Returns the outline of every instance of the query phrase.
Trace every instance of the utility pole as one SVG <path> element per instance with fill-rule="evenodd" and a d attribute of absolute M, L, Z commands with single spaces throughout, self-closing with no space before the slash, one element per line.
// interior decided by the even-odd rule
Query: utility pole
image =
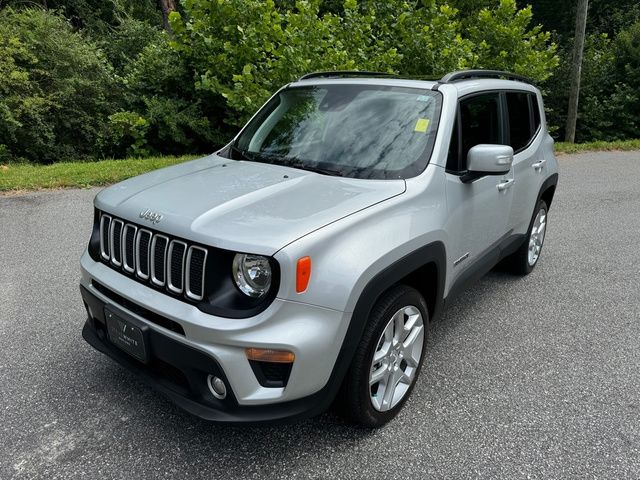
<path fill-rule="evenodd" d="M 567 121 L 565 131 L 565 141 L 569 143 L 574 143 L 576 128 L 580 86 L 583 55 L 585 39 L 587 17 L 588 5 L 588 0 L 578 0 L 577 6 L 575 36 L 573 54 L 570 92 Z"/>
<path fill-rule="evenodd" d="M 176 10 L 176 0 L 157 0 L 158 6 L 161 10 L 163 21 L 163 25 L 166 32 L 170 35 L 173 33 L 169 21 L 169 17 L 170 13 Z"/>

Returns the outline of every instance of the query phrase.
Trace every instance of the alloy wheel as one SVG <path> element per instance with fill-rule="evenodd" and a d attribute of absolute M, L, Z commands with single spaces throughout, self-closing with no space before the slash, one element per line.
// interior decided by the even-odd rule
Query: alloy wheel
<path fill-rule="evenodd" d="M 529 241 L 528 256 L 528 262 L 531 267 L 535 265 L 539 258 L 544 240 L 546 228 L 546 216 L 547 212 L 542 207 L 537 214 L 532 227 Z"/>
<path fill-rule="evenodd" d="M 405 306 L 397 311 L 390 319 L 377 342 L 371 365 L 369 381 L 370 397 L 373 407 L 379 411 L 387 411 L 393 408 L 403 399 L 415 379 L 421 357 L 425 335 L 423 318 L 419 309 L 413 306 Z"/>

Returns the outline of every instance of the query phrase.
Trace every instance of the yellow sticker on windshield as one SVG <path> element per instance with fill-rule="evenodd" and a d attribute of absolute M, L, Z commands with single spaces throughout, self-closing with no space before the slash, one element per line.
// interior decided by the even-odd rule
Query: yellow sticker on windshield
<path fill-rule="evenodd" d="M 419 118 L 416 123 L 414 130 L 416 132 L 422 133 L 426 133 L 430 122 L 429 119 L 421 118 Z"/>

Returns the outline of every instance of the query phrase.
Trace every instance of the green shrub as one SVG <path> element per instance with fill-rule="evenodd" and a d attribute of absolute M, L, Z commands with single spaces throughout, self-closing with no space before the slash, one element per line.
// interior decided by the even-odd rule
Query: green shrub
<path fill-rule="evenodd" d="M 23 10 L 18 12 L 6 8 L 0 11 L 0 119 L 0 144 L 6 157 L 47 163 L 63 158 L 79 158 L 97 155 L 99 142 L 104 135 L 108 116 L 116 102 L 112 69 L 98 48 L 73 31 L 65 19 L 44 10 Z"/>
<path fill-rule="evenodd" d="M 109 61 L 113 66 L 115 70 L 118 74 L 122 74 L 126 66 L 137 58 L 147 45 L 160 42 L 161 38 L 164 34 L 159 23 L 157 26 L 144 21 L 137 20 L 132 18 L 125 18 L 120 21 L 118 25 L 110 30 L 109 33 L 101 37 L 100 45 Z"/>
<path fill-rule="evenodd" d="M 122 78 L 126 109 L 111 116 L 111 136 L 115 156 L 121 156 L 125 154 L 137 156 L 151 153 L 176 154 L 186 152 L 209 152 L 226 141 L 233 131 L 226 131 L 216 124 L 216 117 L 221 114 L 223 106 L 216 103 L 206 91 L 197 92 L 191 72 L 179 53 L 169 48 L 166 35 L 162 33 L 144 47 L 136 57 L 125 65 Z"/>

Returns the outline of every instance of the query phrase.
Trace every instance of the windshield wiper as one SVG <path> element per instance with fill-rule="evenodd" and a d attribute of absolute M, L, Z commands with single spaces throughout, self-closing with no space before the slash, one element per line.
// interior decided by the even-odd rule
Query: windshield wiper
<path fill-rule="evenodd" d="M 344 176 L 344 172 L 340 170 L 333 169 L 310 165 L 294 157 L 285 157 L 281 159 L 281 165 L 294 168 L 310 171 L 316 173 L 333 176 Z"/>
<path fill-rule="evenodd" d="M 319 167 L 309 165 L 301 163 L 294 163 L 292 164 L 284 164 L 285 166 L 289 166 L 291 167 L 309 171 L 326 175 L 336 176 L 340 176 L 340 177 L 344 176 L 344 172 L 340 170 L 336 170 Z"/>
<path fill-rule="evenodd" d="M 294 157 L 287 157 L 261 152 L 249 152 L 234 145 L 230 145 L 230 149 L 239 155 L 242 160 L 283 166 L 305 170 L 320 174 L 343 177 L 345 172 L 338 170 L 309 165 L 299 159 Z"/>
<path fill-rule="evenodd" d="M 250 161 L 256 161 L 256 159 L 249 154 L 246 150 L 243 150 L 236 146 L 232 144 L 231 146 L 230 144 L 230 150 L 236 153 L 240 156 L 240 159 Z"/>

